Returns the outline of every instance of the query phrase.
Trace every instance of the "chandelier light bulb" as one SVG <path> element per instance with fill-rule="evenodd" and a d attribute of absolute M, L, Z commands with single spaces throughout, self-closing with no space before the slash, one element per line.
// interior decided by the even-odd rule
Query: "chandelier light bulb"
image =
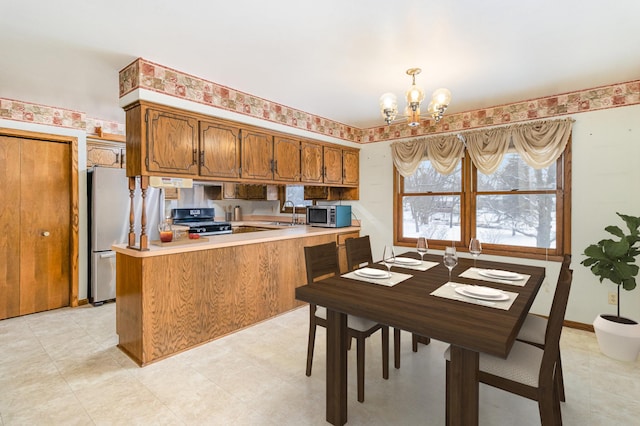
<path fill-rule="evenodd" d="M 406 94 L 406 99 L 407 101 L 413 109 L 414 105 L 419 105 L 424 99 L 424 91 L 416 85 L 412 85 L 408 90 Z"/>
<path fill-rule="evenodd" d="M 395 94 L 391 93 L 384 93 L 380 98 L 379 102 L 381 110 L 392 109 L 397 109 L 397 98 Z"/>
<path fill-rule="evenodd" d="M 434 92 L 432 96 L 432 100 L 435 101 L 435 104 L 446 107 L 450 104 L 451 98 L 451 93 L 448 89 L 444 88 L 439 88 Z"/>

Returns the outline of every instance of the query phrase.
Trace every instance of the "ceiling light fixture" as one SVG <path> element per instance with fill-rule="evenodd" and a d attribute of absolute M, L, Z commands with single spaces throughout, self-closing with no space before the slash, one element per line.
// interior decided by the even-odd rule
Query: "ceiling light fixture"
<path fill-rule="evenodd" d="M 421 68 L 411 68 L 406 71 L 407 75 L 412 76 L 412 84 L 406 92 L 406 97 L 407 105 L 404 112 L 400 119 L 406 119 L 408 125 L 414 127 L 419 125 L 421 116 L 420 111 L 420 105 L 424 98 L 424 92 L 421 87 L 416 86 L 415 80 L 415 76 L 421 72 Z M 435 91 L 427 108 L 427 115 L 438 123 L 441 119 L 450 103 L 451 99 L 451 92 L 445 88 L 440 88 Z M 385 93 L 380 98 L 380 107 L 382 115 L 388 125 L 395 121 L 398 114 L 398 107 L 396 94 L 390 93 Z"/>

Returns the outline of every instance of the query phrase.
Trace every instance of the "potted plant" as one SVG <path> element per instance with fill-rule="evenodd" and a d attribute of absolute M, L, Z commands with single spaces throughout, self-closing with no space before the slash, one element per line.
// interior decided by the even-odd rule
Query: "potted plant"
<path fill-rule="evenodd" d="M 640 270 L 635 260 L 640 253 L 640 218 L 616 213 L 626 224 L 629 232 L 627 235 L 619 226 L 612 225 L 604 229 L 619 239 L 604 239 L 587 247 L 583 253 L 588 257 L 580 263 L 590 268 L 593 274 L 599 277 L 600 282 L 606 279 L 618 285 L 617 315 L 599 315 L 594 322 L 594 328 L 600 349 L 606 355 L 619 360 L 628 361 L 635 361 L 640 351 L 640 326 L 636 321 L 620 316 L 620 286 L 629 292 L 636 287 L 636 276 Z"/>

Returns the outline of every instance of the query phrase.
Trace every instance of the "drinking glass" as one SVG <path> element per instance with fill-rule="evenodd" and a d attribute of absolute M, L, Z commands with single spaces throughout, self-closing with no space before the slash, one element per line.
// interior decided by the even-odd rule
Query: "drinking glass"
<path fill-rule="evenodd" d="M 476 263 L 477 257 L 481 254 L 482 248 L 480 240 L 476 238 L 471 238 L 469 246 L 469 251 L 472 256 L 473 256 L 474 260 L 474 267 L 476 267 Z"/>
<path fill-rule="evenodd" d="M 395 261 L 395 253 L 393 247 L 394 246 L 386 246 L 384 247 L 383 256 L 383 264 L 387 267 L 389 275 L 390 278 L 392 276 L 391 275 L 390 271 L 391 267 Z"/>
<path fill-rule="evenodd" d="M 428 243 L 426 237 L 418 237 L 416 245 L 417 251 L 420 255 L 421 257 L 421 261 L 423 261 L 423 256 L 427 253 L 428 249 Z"/>
<path fill-rule="evenodd" d="M 457 253 L 455 247 L 446 247 L 444 252 L 443 261 L 444 265 L 448 268 L 449 272 L 449 282 L 451 282 L 451 276 L 452 270 L 458 263 L 458 258 Z"/>

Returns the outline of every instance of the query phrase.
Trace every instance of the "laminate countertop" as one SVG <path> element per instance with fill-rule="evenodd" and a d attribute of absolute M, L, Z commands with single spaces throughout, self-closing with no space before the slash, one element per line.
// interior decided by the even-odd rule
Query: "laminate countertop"
<path fill-rule="evenodd" d="M 159 256 L 227 247 L 262 243 L 287 239 L 300 238 L 317 235 L 336 234 L 341 234 L 361 231 L 360 227 L 324 228 L 305 225 L 285 226 L 269 224 L 268 222 L 254 221 L 231 222 L 233 226 L 252 226 L 271 229 L 252 232 L 207 236 L 208 241 L 191 240 L 177 241 L 170 245 L 157 245 L 150 241 L 149 250 L 144 251 L 128 248 L 126 244 L 117 244 L 112 246 L 113 251 L 133 257 L 146 257 Z M 184 245 L 179 243 L 184 241 Z"/>

